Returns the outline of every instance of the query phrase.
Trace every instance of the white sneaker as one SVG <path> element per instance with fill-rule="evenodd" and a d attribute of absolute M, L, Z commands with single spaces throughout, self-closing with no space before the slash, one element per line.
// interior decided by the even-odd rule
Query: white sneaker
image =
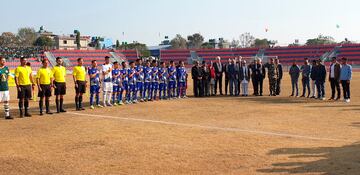
<path fill-rule="evenodd" d="M 350 103 L 350 99 L 346 99 L 345 101 L 346 103 Z"/>

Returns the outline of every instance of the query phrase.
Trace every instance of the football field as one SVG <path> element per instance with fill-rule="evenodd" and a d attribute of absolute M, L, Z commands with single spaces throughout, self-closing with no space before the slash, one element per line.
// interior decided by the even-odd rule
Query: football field
<path fill-rule="evenodd" d="M 159 101 L 90 110 L 88 106 L 88 95 L 85 99 L 86 111 L 75 112 L 73 84 L 68 84 L 68 93 L 66 97 L 66 107 L 68 113 L 38 116 L 37 102 L 31 102 L 32 118 L 17 118 L 11 121 L 0 119 L 0 174 L 141 174 L 235 174 L 239 175 L 268 174 L 360 174 L 360 73 L 354 73 L 351 85 L 351 103 L 325 101 L 303 98 L 290 98 L 290 78 L 286 74 L 282 83 L 282 95 L 277 97 L 268 97 L 268 78 L 264 82 L 264 97 L 230 97 L 220 96 L 205 98 L 192 98 L 192 82 L 189 81 L 188 94 L 191 98 L 175 100 Z M 15 89 L 11 88 L 11 112 L 15 118 L 17 114 L 17 105 Z M 326 98 L 330 95 L 330 83 L 326 82 Z M 248 91 L 252 93 L 251 83 Z M 72 82 L 68 76 L 68 82 Z M 52 111 L 56 111 L 53 105 Z"/>

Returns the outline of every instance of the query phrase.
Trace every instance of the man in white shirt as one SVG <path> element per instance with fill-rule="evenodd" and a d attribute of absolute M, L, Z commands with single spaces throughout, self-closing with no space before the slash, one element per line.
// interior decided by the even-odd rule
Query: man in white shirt
<path fill-rule="evenodd" d="M 250 70 L 246 65 L 246 61 L 244 60 L 242 60 L 241 65 L 239 72 L 239 80 L 241 84 L 242 96 L 248 96 L 248 86 L 250 79 Z"/>
<path fill-rule="evenodd" d="M 105 58 L 105 62 L 102 66 L 103 84 L 103 101 L 104 107 L 108 106 L 112 106 L 110 99 L 111 101 L 111 99 L 113 87 L 112 82 L 112 64 L 110 64 L 110 57 L 106 56 Z"/>

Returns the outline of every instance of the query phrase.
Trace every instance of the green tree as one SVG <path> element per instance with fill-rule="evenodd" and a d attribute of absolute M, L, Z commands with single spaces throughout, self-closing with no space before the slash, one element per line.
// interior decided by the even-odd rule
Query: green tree
<path fill-rule="evenodd" d="M 201 48 L 204 49 L 214 49 L 215 47 L 213 46 L 215 45 L 209 42 L 206 42 L 202 44 Z"/>
<path fill-rule="evenodd" d="M 139 42 L 135 42 L 128 44 L 124 44 L 120 46 L 120 49 L 123 50 L 137 50 L 140 55 L 141 56 L 146 57 L 150 56 L 150 52 L 147 48 L 146 44 L 138 43 Z"/>
<path fill-rule="evenodd" d="M 170 42 L 172 50 L 173 49 L 186 49 L 187 47 L 187 42 L 185 38 L 184 38 L 179 34 L 177 34 Z"/>
<path fill-rule="evenodd" d="M 258 38 L 254 40 L 254 44 L 251 46 L 258 48 L 269 48 L 270 44 L 270 41 L 266 39 L 260 39 Z"/>
<path fill-rule="evenodd" d="M 74 30 L 74 34 L 76 35 L 76 40 L 77 48 L 79 51 L 81 47 L 80 38 L 81 40 L 81 35 L 79 31 L 78 30 Z"/>
<path fill-rule="evenodd" d="M 14 47 L 18 45 L 18 39 L 13 33 L 9 32 L 3 32 L 1 36 L 0 37 L 0 46 L 7 47 Z"/>
<path fill-rule="evenodd" d="M 119 49 L 120 45 L 120 44 L 119 40 L 116 40 L 116 49 Z"/>
<path fill-rule="evenodd" d="M 193 49 L 197 49 L 201 48 L 202 45 L 204 41 L 204 37 L 199 33 L 196 33 L 192 35 L 189 35 L 187 39 L 188 39 L 188 48 Z"/>
<path fill-rule="evenodd" d="M 334 44 L 336 43 L 333 37 L 329 36 L 325 36 L 320 34 L 317 38 L 309 39 L 307 40 L 306 45 L 311 46 L 319 45 Z"/>
<path fill-rule="evenodd" d="M 41 36 L 37 38 L 33 44 L 35 46 L 46 48 L 51 48 L 54 44 L 52 39 L 46 36 Z"/>
<path fill-rule="evenodd" d="M 36 39 L 36 33 L 34 29 L 35 28 L 25 27 L 23 28 L 19 28 L 16 36 L 18 40 L 19 44 L 19 46 L 29 47 L 32 46 Z"/>
<path fill-rule="evenodd" d="M 249 32 L 245 33 L 244 33 L 240 35 L 240 38 L 239 43 L 240 47 L 244 48 L 248 48 L 249 47 L 254 46 L 255 39 L 254 35 L 253 37 Z"/>

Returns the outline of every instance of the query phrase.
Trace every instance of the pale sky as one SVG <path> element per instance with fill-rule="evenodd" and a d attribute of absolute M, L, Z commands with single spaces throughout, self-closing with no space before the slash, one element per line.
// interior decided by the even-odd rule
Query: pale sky
<path fill-rule="evenodd" d="M 152 45 L 158 45 L 166 35 L 172 38 L 177 34 L 181 34 L 184 38 L 193 33 L 199 32 L 207 39 L 223 37 L 228 40 L 237 39 L 243 32 L 250 32 L 255 38 L 266 38 L 278 41 L 281 46 L 293 43 L 295 39 L 299 39 L 301 43 L 305 43 L 307 38 L 313 38 L 320 34 L 333 36 L 338 41 L 342 41 L 346 37 L 352 41 L 360 41 L 360 1 L 356 0 L 241 0 L 28 0 L 0 0 L 1 8 L 0 32 L 16 32 L 19 27 L 33 27 L 37 30 L 42 24 L 47 31 L 52 31 L 56 34 L 71 34 L 74 29 L 78 29 L 82 35 L 97 35 L 128 42 L 137 41 Z M 265 32 L 266 27 L 269 31 Z"/>

